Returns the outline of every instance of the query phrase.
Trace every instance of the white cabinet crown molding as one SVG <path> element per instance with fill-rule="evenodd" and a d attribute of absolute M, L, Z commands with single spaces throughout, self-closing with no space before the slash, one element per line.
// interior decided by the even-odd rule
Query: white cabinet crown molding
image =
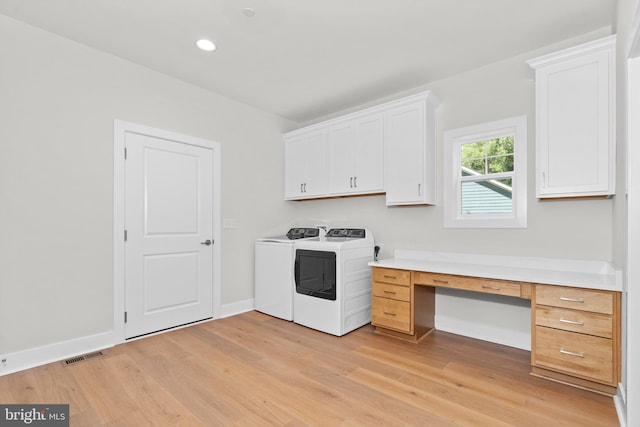
<path fill-rule="evenodd" d="M 615 46 L 616 42 L 616 35 L 612 35 L 603 38 L 588 42 L 551 53 L 525 61 L 534 70 L 541 67 L 550 65 L 599 51 L 609 49 Z"/>

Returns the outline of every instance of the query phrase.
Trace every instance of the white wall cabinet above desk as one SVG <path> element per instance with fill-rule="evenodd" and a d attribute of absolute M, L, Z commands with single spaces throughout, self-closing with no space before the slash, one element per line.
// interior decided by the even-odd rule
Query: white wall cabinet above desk
<path fill-rule="evenodd" d="M 297 200 L 387 193 L 387 205 L 435 204 L 435 108 L 438 102 L 434 95 L 428 91 L 383 104 L 284 134 L 285 148 L 285 200 Z M 326 186 L 319 185 L 309 186 L 310 179 L 322 175 L 318 169 L 323 167 Z M 324 146 L 324 157 L 320 160 L 321 152 L 312 143 Z M 316 161 L 312 166 L 308 161 Z"/>
<path fill-rule="evenodd" d="M 285 159 L 284 188 L 285 199 L 302 199 L 313 198 L 324 195 L 326 191 L 326 129 L 318 129 L 307 132 L 302 132 L 290 137 L 285 137 L 284 147 Z"/>
<path fill-rule="evenodd" d="M 535 70 L 536 98 L 536 189 L 538 198 L 588 197 L 614 195 L 615 188 L 615 35 L 528 61 L 529 65 Z"/>

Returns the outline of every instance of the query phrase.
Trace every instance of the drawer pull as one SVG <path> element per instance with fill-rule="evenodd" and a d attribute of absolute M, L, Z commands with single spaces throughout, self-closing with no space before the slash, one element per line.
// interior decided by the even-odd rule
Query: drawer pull
<path fill-rule="evenodd" d="M 384 311 L 383 313 L 386 315 L 393 316 L 395 317 L 396 315 L 396 313 L 393 313 Z"/>
<path fill-rule="evenodd" d="M 584 299 L 582 298 L 577 298 L 563 297 L 558 298 L 562 301 L 574 302 L 583 303 L 584 303 Z"/>
<path fill-rule="evenodd" d="M 395 279 L 398 277 L 394 276 L 385 275 L 382 277 L 389 279 Z"/>
<path fill-rule="evenodd" d="M 560 351 L 560 353 L 568 355 L 577 357 L 584 358 L 584 354 L 582 353 L 577 353 L 565 350 L 561 348 Z"/>
<path fill-rule="evenodd" d="M 496 287 L 485 285 L 483 285 L 482 288 L 485 289 L 489 289 L 497 291 L 500 291 L 501 288 L 500 287 Z"/>
<path fill-rule="evenodd" d="M 448 284 L 449 282 L 447 280 L 433 279 L 434 284 L 435 283 L 439 283 Z"/>
<path fill-rule="evenodd" d="M 559 319 L 560 322 L 569 324 L 583 326 L 584 324 L 584 322 L 582 321 L 575 321 L 569 320 L 562 318 Z"/>
<path fill-rule="evenodd" d="M 383 292 L 386 294 L 391 294 L 395 295 L 397 293 L 393 291 L 384 290 Z"/>

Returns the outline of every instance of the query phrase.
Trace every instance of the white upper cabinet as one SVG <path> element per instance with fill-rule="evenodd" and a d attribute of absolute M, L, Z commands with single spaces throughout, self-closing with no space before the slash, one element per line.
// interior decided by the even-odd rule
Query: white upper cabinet
<path fill-rule="evenodd" d="M 435 204 L 435 109 L 439 102 L 431 92 L 425 92 L 388 105 L 384 113 L 385 166 L 385 178 L 386 200 L 387 205 L 400 205 Z"/>
<path fill-rule="evenodd" d="M 313 198 L 322 197 L 327 193 L 326 176 L 326 129 L 319 129 L 314 131 L 292 133 L 285 136 L 284 141 L 285 164 L 284 183 L 284 194 L 286 200 Z"/>
<path fill-rule="evenodd" d="M 536 98 L 536 193 L 538 198 L 609 196 L 615 193 L 615 35 L 528 61 L 529 65 L 535 70 Z"/>
<path fill-rule="evenodd" d="M 382 193 L 384 189 L 383 170 L 383 118 L 381 113 L 372 113 L 353 117 L 348 120 L 340 121 L 328 127 L 327 147 L 329 194 L 333 196 L 344 195 Z"/>
<path fill-rule="evenodd" d="M 431 92 L 424 92 L 363 110 L 285 134 L 285 200 L 387 193 L 387 205 L 435 204 L 435 155 L 434 112 L 438 101 Z"/>

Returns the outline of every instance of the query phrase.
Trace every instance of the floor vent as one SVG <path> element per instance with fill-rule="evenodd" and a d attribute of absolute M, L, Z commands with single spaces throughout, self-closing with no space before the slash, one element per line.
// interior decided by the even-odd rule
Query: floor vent
<path fill-rule="evenodd" d="M 63 361 L 63 365 L 67 366 L 70 365 L 97 357 L 103 356 L 105 352 L 99 351 L 95 352 L 94 352 L 83 355 L 77 356 Z"/>

